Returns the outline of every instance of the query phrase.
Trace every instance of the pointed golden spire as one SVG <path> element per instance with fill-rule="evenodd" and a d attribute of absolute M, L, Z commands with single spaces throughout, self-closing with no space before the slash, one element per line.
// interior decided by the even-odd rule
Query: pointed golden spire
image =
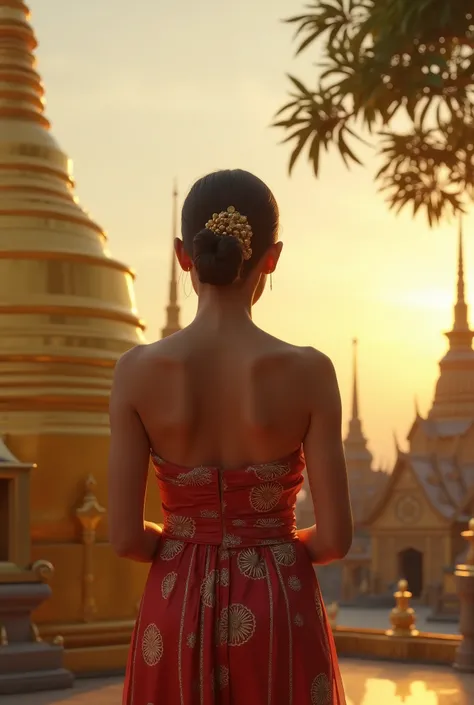
<path fill-rule="evenodd" d="M 176 180 L 175 179 L 173 190 L 173 204 L 172 227 L 172 232 L 173 244 L 171 266 L 171 272 L 169 288 L 169 301 L 166 310 L 166 322 L 162 332 L 162 338 L 167 337 L 181 330 L 180 319 L 180 309 L 178 300 L 177 285 L 177 268 L 176 255 L 174 249 L 174 242 L 178 235 L 178 192 Z"/>
<path fill-rule="evenodd" d="M 394 428 L 392 432 L 393 436 L 393 439 L 395 447 L 397 458 L 400 453 L 400 447 L 396 431 Z"/>
<path fill-rule="evenodd" d="M 454 307 L 454 321 L 452 330 L 446 333 L 450 343 L 450 349 L 458 351 L 461 350 L 472 350 L 472 340 L 474 333 L 469 329 L 468 314 L 468 308 L 465 297 L 463 238 L 462 217 L 461 215 L 459 220 L 458 241 L 457 287 L 456 301 Z"/>
<path fill-rule="evenodd" d="M 468 314 L 468 308 L 465 299 L 464 265 L 463 246 L 463 239 L 462 216 L 459 219 L 458 244 L 458 259 L 457 282 L 457 298 L 454 309 L 454 323 L 453 330 L 458 331 L 469 331 Z"/>
<path fill-rule="evenodd" d="M 28 20 L 30 15 L 28 7 L 18 0 L 0 0 L 0 119 L 18 119 L 35 123 L 49 130 L 50 124 L 44 114 L 44 92 L 40 77 L 35 70 L 35 59 L 33 53 L 37 46 L 36 38 Z"/>
<path fill-rule="evenodd" d="M 449 342 L 449 348 L 446 354 L 440 361 L 440 375 L 437 383 L 433 405 L 427 418 L 472 418 L 474 414 L 474 351 L 472 347 L 472 341 L 474 333 L 469 327 L 468 310 L 465 294 L 464 263 L 462 215 L 459 219 L 458 236 L 457 273 L 456 300 L 454 307 L 454 320 L 452 329 L 445 334 Z"/>
<path fill-rule="evenodd" d="M 418 398 L 416 394 L 414 398 L 415 413 L 416 417 L 420 417 L 421 416 L 420 412 Z"/>
<path fill-rule="evenodd" d="M 366 446 L 367 442 L 362 430 L 362 425 L 359 413 L 358 378 L 358 366 L 357 353 L 358 341 L 355 337 L 352 341 L 352 415 L 349 421 L 349 427 L 347 436 L 344 442 L 345 446 L 346 458 L 352 457 L 356 457 L 365 461 L 370 464 L 372 461 L 372 456 Z"/>
<path fill-rule="evenodd" d="M 359 412 L 358 389 L 358 381 L 357 377 L 358 373 L 357 364 L 357 351 L 358 341 L 355 337 L 352 342 L 353 348 L 353 385 L 352 408 L 352 419 L 359 419 Z"/>

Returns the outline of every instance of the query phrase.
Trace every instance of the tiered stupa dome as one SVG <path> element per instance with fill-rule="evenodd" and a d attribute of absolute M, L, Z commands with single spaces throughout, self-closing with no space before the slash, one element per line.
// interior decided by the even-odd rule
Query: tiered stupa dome
<path fill-rule="evenodd" d="M 50 133 L 50 124 L 44 113 L 43 89 L 33 54 L 37 44 L 26 5 L 18 0 L 0 0 L 0 432 L 12 454 L 24 463 L 34 463 L 30 491 L 30 523 L 32 561 L 45 560 L 53 564 L 52 595 L 33 616 L 43 638 L 64 637 L 70 669 L 77 671 L 112 670 L 124 667 L 129 640 L 146 574 L 146 566 L 126 564 L 115 556 L 107 540 L 107 463 L 109 447 L 108 402 L 115 362 L 122 353 L 143 340 L 143 325 L 136 313 L 133 291 L 133 274 L 127 266 L 111 258 L 105 250 L 106 236 L 101 227 L 81 208 L 75 195 L 70 161 Z M 149 494 L 149 517 L 160 521 L 158 498 Z"/>
<path fill-rule="evenodd" d="M 68 412 L 79 410 L 106 410 L 113 366 L 120 354 L 142 340 L 143 324 L 137 316 L 133 294 L 133 273 L 128 267 L 109 257 L 105 250 L 106 236 L 101 227 L 81 208 L 75 195 L 70 161 L 50 132 L 50 123 L 45 115 L 44 90 L 35 66 L 34 50 L 38 44 L 28 20 L 28 7 L 18 0 L 0 0 L 0 423 L 4 432 L 17 431 L 19 425 L 36 426 L 39 419 L 24 417 L 23 411 L 51 411 L 54 418 L 41 417 L 41 424 L 68 425 Z"/>

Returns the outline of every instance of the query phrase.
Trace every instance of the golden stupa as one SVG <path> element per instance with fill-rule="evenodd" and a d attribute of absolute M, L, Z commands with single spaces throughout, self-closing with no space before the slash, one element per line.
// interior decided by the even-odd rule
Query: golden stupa
<path fill-rule="evenodd" d="M 122 667 L 147 568 L 115 557 L 107 541 L 106 475 L 109 438 L 108 399 L 115 362 L 124 351 L 143 341 L 144 326 L 136 312 L 133 288 L 134 272 L 106 253 L 107 236 L 81 207 L 75 195 L 70 161 L 54 139 L 44 110 L 43 87 L 35 66 L 34 51 L 37 45 L 27 6 L 19 0 L 0 0 L 0 432 L 7 447 L 22 463 L 36 463 L 31 480 L 31 522 L 32 560 L 43 559 L 55 567 L 50 579 L 53 595 L 33 617 L 43 638 L 64 637 L 67 666 L 79 672 Z M 157 514 L 157 492 L 151 492 L 155 519 Z"/>

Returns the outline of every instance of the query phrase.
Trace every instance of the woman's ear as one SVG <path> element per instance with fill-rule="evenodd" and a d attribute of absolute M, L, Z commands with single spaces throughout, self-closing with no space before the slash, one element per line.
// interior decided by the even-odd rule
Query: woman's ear
<path fill-rule="evenodd" d="M 281 254 L 283 243 L 281 242 L 277 242 L 269 247 L 265 256 L 263 271 L 267 274 L 270 274 L 274 272 L 278 263 Z"/>
<path fill-rule="evenodd" d="M 174 242 L 174 247 L 177 258 L 181 267 L 185 271 L 190 271 L 192 268 L 192 259 L 185 250 L 183 242 L 180 238 L 176 238 Z"/>

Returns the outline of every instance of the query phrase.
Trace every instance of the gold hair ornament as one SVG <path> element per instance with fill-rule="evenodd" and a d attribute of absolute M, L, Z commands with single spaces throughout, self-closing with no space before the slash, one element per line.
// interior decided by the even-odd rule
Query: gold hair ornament
<path fill-rule="evenodd" d="M 224 236 L 232 236 L 238 239 L 242 247 L 244 260 L 248 260 L 252 257 L 251 240 L 253 234 L 251 226 L 249 225 L 247 217 L 240 214 L 233 206 L 229 206 L 226 211 L 218 213 L 214 213 L 212 217 L 206 224 L 206 228 L 219 235 Z"/>

